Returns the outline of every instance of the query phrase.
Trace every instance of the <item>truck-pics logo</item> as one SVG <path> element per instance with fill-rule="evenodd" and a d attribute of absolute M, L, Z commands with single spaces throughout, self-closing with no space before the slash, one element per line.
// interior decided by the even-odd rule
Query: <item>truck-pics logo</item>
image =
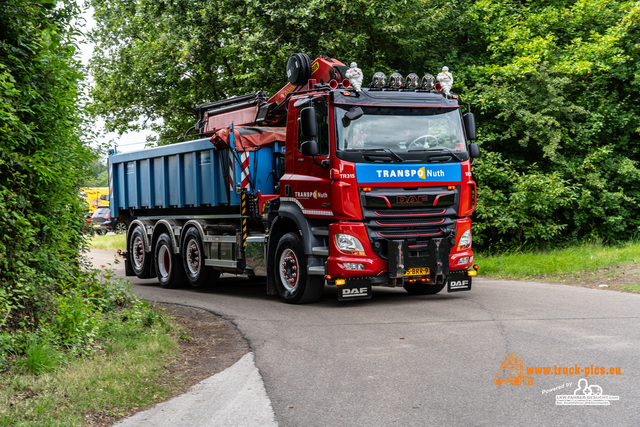
<path fill-rule="evenodd" d="M 533 378 L 523 374 L 532 375 L 560 376 L 575 375 L 583 375 L 587 377 L 591 375 L 621 375 L 621 367 L 607 367 L 590 365 L 582 367 L 578 365 L 570 366 L 547 366 L 523 367 L 523 359 L 515 353 L 512 352 L 503 358 L 502 362 L 495 376 L 495 382 L 499 385 L 506 383 L 514 385 L 519 385 L 523 383 L 529 385 L 533 385 Z"/>
<path fill-rule="evenodd" d="M 517 355 L 517 353 L 510 353 L 504 357 L 495 375 L 494 379 L 495 383 L 499 385 L 507 383 L 516 386 L 523 384 L 525 384 L 529 386 L 533 384 L 534 379 L 532 377 L 526 376 L 524 374 L 522 358 Z"/>

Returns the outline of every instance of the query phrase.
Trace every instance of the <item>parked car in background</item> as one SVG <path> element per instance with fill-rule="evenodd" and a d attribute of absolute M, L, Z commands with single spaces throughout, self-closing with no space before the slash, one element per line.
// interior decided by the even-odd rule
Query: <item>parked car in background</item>
<path fill-rule="evenodd" d="M 93 229 L 97 234 L 104 234 L 107 232 L 112 231 L 118 234 L 126 232 L 126 224 L 118 221 L 119 220 L 111 215 L 111 210 L 109 206 L 101 206 L 103 207 L 98 207 L 92 215 L 91 222 Z"/>

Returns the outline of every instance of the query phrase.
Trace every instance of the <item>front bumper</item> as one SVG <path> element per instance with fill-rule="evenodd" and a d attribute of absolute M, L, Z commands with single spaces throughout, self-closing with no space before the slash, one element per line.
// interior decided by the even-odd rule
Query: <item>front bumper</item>
<path fill-rule="evenodd" d="M 387 240 L 387 248 L 386 259 L 379 255 L 371 246 L 366 227 L 360 223 L 339 222 L 330 226 L 330 236 L 340 233 L 353 235 L 361 242 L 365 250 L 365 254 L 351 255 L 341 252 L 336 245 L 333 238 L 330 238 L 330 255 L 327 261 L 327 283 L 354 287 L 363 285 L 386 286 L 403 286 L 406 280 L 411 283 L 417 280 L 434 284 L 446 283 L 448 275 L 455 274 L 467 275 L 467 271 L 473 262 L 473 252 L 469 249 L 452 253 L 452 248 L 456 243 L 454 235 L 431 239 L 427 245 L 418 245 L 407 239 Z"/>

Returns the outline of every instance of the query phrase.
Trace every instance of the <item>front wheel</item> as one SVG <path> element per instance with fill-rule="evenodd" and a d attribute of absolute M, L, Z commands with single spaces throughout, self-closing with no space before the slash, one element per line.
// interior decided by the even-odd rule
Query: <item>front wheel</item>
<path fill-rule="evenodd" d="M 409 294 L 416 295 L 430 295 L 439 293 L 443 289 L 447 282 L 437 285 L 428 284 L 422 283 L 405 283 L 403 287 Z"/>
<path fill-rule="evenodd" d="M 274 269 L 275 279 L 279 295 L 285 302 L 295 304 L 314 302 L 321 298 L 324 287 L 324 277 L 320 276 L 309 276 L 307 273 L 307 264 L 306 260 L 300 239 L 296 233 L 287 233 L 280 240 L 276 248 Z"/>
<path fill-rule="evenodd" d="M 168 234 L 164 233 L 159 236 L 156 243 L 155 250 L 155 267 L 159 283 L 163 288 L 172 289 L 180 287 L 185 283 L 185 274 L 180 261 L 180 257 L 174 254 L 172 241 Z"/>

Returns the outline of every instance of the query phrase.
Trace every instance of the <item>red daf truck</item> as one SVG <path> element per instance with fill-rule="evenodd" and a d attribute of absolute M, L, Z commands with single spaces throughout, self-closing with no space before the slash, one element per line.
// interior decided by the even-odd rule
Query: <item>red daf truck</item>
<path fill-rule="evenodd" d="M 369 87 L 354 87 L 346 77 L 350 68 L 335 59 L 321 56 L 312 62 L 305 54 L 293 54 L 287 64 L 288 84 L 270 98 L 262 92 L 196 106 L 198 140 L 130 153 L 110 153 L 111 206 L 120 221 L 128 224 L 125 264 L 128 274 L 144 277 L 157 277 L 162 287 L 175 287 L 187 283 L 197 287 L 213 284 L 222 272 L 266 277 L 267 294 L 276 294 L 289 304 L 318 301 L 326 285 L 337 287 L 339 300 L 371 298 L 373 286 L 402 287 L 412 294 L 436 294 L 446 287 L 449 292 L 470 290 L 478 266 L 473 266 L 471 215 L 476 205 L 476 185 L 472 177 L 472 166 L 480 151 L 475 140 L 475 122 L 469 106 L 447 90 L 442 90 L 431 75 L 392 75 L 388 82 L 383 73 L 376 73 Z"/>

